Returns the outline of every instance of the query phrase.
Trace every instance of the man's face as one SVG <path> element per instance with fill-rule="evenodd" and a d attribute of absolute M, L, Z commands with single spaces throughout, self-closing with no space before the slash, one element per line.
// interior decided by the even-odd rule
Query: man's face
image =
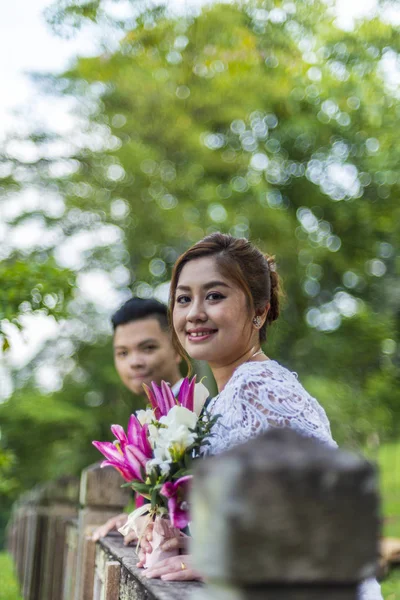
<path fill-rule="evenodd" d="M 156 318 L 151 317 L 146 319 L 133 321 L 122 325 L 118 325 L 114 334 L 114 358 L 117 371 L 124 385 L 135 394 L 140 395 L 144 393 L 142 383 L 149 385 L 154 380 L 158 385 L 163 380 L 173 384 L 180 378 L 178 367 L 180 358 L 172 346 L 170 334 L 162 329 L 159 322 Z"/>

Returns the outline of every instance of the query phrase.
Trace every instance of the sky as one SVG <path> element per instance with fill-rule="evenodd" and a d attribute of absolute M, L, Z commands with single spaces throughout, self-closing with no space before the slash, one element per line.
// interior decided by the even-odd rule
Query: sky
<path fill-rule="evenodd" d="M 45 21 L 42 11 L 50 4 L 50 0 L 14 0 L 3 7 L 0 23 L 0 71 L 2 75 L 2 88 L 0 96 L 0 140 L 6 132 L 19 127 L 19 120 L 14 113 L 23 107 L 28 110 L 34 106 L 41 114 L 45 113 L 45 101 L 40 97 L 41 105 L 38 106 L 38 94 L 28 75 L 29 72 L 61 71 L 76 54 L 89 54 L 94 51 L 94 46 L 89 36 L 81 35 L 75 40 L 64 40 L 54 35 Z M 59 116 L 59 110 L 53 108 L 55 116 Z"/>

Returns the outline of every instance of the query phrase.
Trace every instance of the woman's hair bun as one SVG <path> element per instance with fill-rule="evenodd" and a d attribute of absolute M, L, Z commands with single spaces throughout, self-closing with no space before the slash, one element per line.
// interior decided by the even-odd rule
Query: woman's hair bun
<path fill-rule="evenodd" d="M 277 271 L 275 256 L 266 255 L 265 257 L 268 264 L 271 285 L 270 290 L 270 308 L 268 312 L 267 318 L 267 322 L 271 323 L 276 320 L 279 316 L 280 312 L 280 298 L 281 294 L 280 281 Z"/>

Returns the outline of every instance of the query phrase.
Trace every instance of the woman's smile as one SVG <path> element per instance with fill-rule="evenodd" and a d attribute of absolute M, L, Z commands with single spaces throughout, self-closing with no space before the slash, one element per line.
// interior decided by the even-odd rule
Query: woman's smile
<path fill-rule="evenodd" d="M 218 331 L 218 329 L 202 328 L 198 328 L 196 329 L 189 329 L 187 332 L 187 338 L 190 342 L 195 343 L 199 343 L 210 340 Z"/>

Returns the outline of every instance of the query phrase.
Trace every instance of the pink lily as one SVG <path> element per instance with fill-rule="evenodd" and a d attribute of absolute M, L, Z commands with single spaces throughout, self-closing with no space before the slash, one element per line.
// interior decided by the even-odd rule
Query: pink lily
<path fill-rule="evenodd" d="M 125 449 L 125 455 L 130 465 L 140 473 L 140 467 L 145 467 L 146 464 L 150 457 L 146 456 L 146 455 L 139 447 L 131 445 L 127 445 Z M 140 478 L 142 477 L 137 477 Z"/>
<path fill-rule="evenodd" d="M 128 443 L 128 439 L 122 426 L 118 425 L 111 425 L 111 430 L 114 435 L 118 441 L 120 445 L 120 446 L 122 450 L 127 443 Z"/>
<path fill-rule="evenodd" d="M 140 448 L 144 454 L 148 457 L 148 459 L 152 458 L 153 454 L 152 448 L 149 441 L 148 436 L 148 426 L 146 423 L 142 428 L 142 430 L 140 436 Z"/>
<path fill-rule="evenodd" d="M 190 520 L 189 505 L 187 500 L 190 488 L 190 482 L 193 476 L 191 475 L 187 475 L 174 482 L 165 482 L 160 491 L 161 494 L 168 499 L 168 507 L 170 520 L 174 526 L 180 529 L 184 529 L 188 524 Z"/>
<path fill-rule="evenodd" d="M 92 444 L 109 460 L 117 463 L 118 464 L 124 465 L 125 461 L 124 456 L 121 450 L 117 446 L 110 442 L 105 442 L 93 441 Z"/>
<path fill-rule="evenodd" d="M 137 415 L 132 414 L 129 419 L 127 431 L 127 437 L 128 443 L 134 445 L 138 445 L 142 428 L 140 423 L 136 416 Z"/>
<path fill-rule="evenodd" d="M 194 390 L 196 382 L 196 376 L 194 376 L 190 382 L 188 377 L 184 379 L 180 388 L 178 396 L 178 403 L 182 406 L 193 412 L 194 408 Z"/>
<path fill-rule="evenodd" d="M 151 388 L 144 384 L 142 384 L 148 397 L 155 414 L 155 418 L 159 420 L 161 416 L 166 416 L 172 408 L 178 404 L 193 412 L 194 408 L 194 390 L 196 382 L 196 377 L 193 377 L 191 381 L 187 377 L 183 381 L 177 399 L 175 398 L 169 385 L 164 381 L 161 382 L 161 386 L 159 386 L 154 382 L 151 383 Z"/>
<path fill-rule="evenodd" d="M 176 400 L 168 384 L 163 380 L 160 387 L 154 382 L 151 383 L 152 389 L 145 384 L 142 385 L 149 399 L 155 414 L 155 418 L 159 420 L 161 416 L 166 416 L 171 408 L 176 405 Z"/>
<path fill-rule="evenodd" d="M 123 466 L 119 465 L 112 461 L 111 461 L 106 460 L 101 462 L 101 468 L 108 466 L 111 466 L 117 470 L 126 482 L 131 482 L 134 478 L 133 474 L 130 470 L 130 469 Z"/>
<path fill-rule="evenodd" d="M 101 467 L 112 466 L 119 471 L 122 476 L 126 481 L 130 481 L 136 478 L 136 473 L 126 459 L 125 455 L 113 444 L 109 442 L 105 442 L 93 441 L 92 444 L 108 459 L 101 463 Z"/>
<path fill-rule="evenodd" d="M 161 384 L 161 392 L 164 400 L 165 412 L 166 410 L 165 415 L 167 415 L 170 410 L 177 404 L 176 399 L 172 391 L 170 386 L 164 381 L 162 381 Z"/>
<path fill-rule="evenodd" d="M 142 385 L 154 411 L 155 417 L 157 421 L 164 413 L 164 401 L 161 394 L 161 389 L 153 382 L 151 383 L 152 389 L 145 384 Z"/>
<path fill-rule="evenodd" d="M 94 441 L 91 443 L 104 455 L 107 460 L 102 462 L 101 466 L 112 466 L 118 470 L 126 481 L 133 481 L 131 480 L 144 481 L 141 474 L 142 468 L 145 469 L 147 461 L 153 457 L 152 449 L 148 439 L 148 425 L 142 426 L 135 415 L 131 415 L 128 425 L 127 436 L 124 430 L 120 425 L 114 425 L 110 428 L 117 439 L 115 443 Z"/>

